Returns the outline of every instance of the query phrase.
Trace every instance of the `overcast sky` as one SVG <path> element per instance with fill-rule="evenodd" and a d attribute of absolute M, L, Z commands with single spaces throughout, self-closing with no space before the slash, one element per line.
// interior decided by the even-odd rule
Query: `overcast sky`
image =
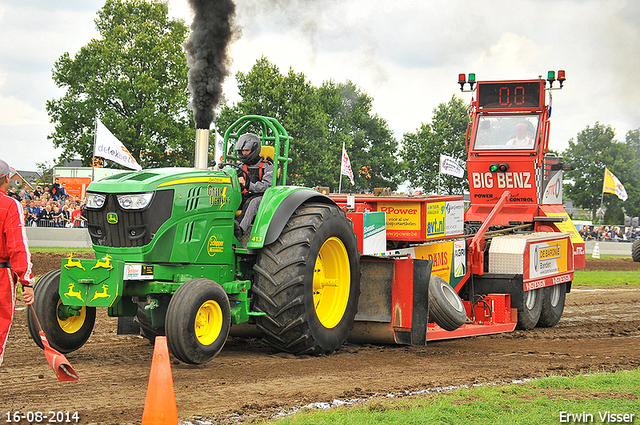
<path fill-rule="evenodd" d="M 413 132 L 424 122 L 429 122 L 435 107 L 457 95 L 469 102 L 470 93 L 461 93 L 456 82 L 458 73 L 475 72 L 478 80 L 529 79 L 545 76 L 548 70 L 566 69 L 567 80 L 563 90 L 554 92 L 550 148 L 562 151 L 580 131 L 599 122 L 613 127 L 619 140 L 623 140 L 627 131 L 640 128 L 640 8 L 635 0 L 530 0 L 526 1 L 406 0 L 384 1 L 372 0 L 237 0 L 236 22 L 242 30 L 241 36 L 232 46 L 233 72 L 248 71 L 260 56 L 265 56 L 285 73 L 290 69 L 304 73 L 316 86 L 329 79 L 339 83 L 349 79 L 374 98 L 374 112 L 388 122 L 397 139 L 407 132 Z M 54 131 L 45 108 L 46 100 L 61 98 L 63 92 L 51 80 L 52 65 L 65 51 L 73 56 L 97 34 L 94 19 L 105 0 L 0 0 L 0 157 L 19 170 L 36 170 L 36 162 L 53 161 L 61 154 L 46 137 Z M 169 0 L 170 15 L 190 24 L 191 18 L 187 0 Z M 231 77 L 225 85 L 225 96 L 232 101 L 238 100 L 235 82 Z"/>

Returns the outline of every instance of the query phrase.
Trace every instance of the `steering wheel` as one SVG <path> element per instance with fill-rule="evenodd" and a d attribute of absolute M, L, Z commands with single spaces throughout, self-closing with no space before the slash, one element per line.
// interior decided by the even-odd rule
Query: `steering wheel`
<path fill-rule="evenodd" d="M 232 167 L 242 173 L 245 181 L 244 187 L 248 189 L 249 181 L 249 176 L 248 172 L 243 169 L 241 165 L 234 163 L 224 163 L 219 166 L 220 169 L 227 165 Z"/>

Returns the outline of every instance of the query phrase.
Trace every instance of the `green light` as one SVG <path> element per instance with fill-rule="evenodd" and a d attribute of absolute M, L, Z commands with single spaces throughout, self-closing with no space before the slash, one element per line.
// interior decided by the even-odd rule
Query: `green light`
<path fill-rule="evenodd" d="M 548 75 L 547 79 L 551 81 L 555 80 L 555 71 L 548 71 Z"/>
<path fill-rule="evenodd" d="M 498 171 L 499 167 L 499 164 L 497 163 L 492 163 L 489 168 L 490 172 L 494 173 Z"/>
<path fill-rule="evenodd" d="M 468 80 L 470 82 L 475 82 L 475 73 L 469 73 Z"/>

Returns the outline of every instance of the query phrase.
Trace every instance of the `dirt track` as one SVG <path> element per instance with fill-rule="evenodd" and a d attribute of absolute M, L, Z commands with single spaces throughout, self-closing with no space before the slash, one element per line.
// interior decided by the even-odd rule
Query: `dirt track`
<path fill-rule="evenodd" d="M 634 286 L 598 288 L 575 286 L 568 296 L 564 315 L 557 327 L 459 340 L 433 342 L 424 347 L 347 345 L 339 353 L 324 357 L 296 357 L 285 354 L 272 354 L 260 340 L 231 338 L 219 356 L 207 365 L 191 366 L 173 361 L 172 371 L 180 420 L 191 420 L 195 416 L 215 419 L 218 424 L 270 417 L 281 410 L 316 402 L 330 402 L 336 399 L 366 398 L 373 395 L 465 384 L 498 382 L 570 372 L 631 369 L 640 367 L 640 287 Z M 106 309 L 99 309 L 96 327 L 87 344 L 76 352 L 67 354 L 67 358 L 81 377 L 78 383 L 59 383 L 46 362 L 43 353 L 30 338 L 26 325 L 26 309 L 19 302 L 15 323 L 7 343 L 5 360 L 0 369 L 0 411 L 4 416 L 7 411 L 79 411 L 82 424 L 140 424 L 144 406 L 153 348 L 146 340 L 133 336 L 116 336 L 116 319 L 106 317 Z M 626 259 L 588 261 L 588 269 L 640 269 L 640 264 Z M 40 266 L 45 267 L 46 261 L 43 257 Z M 54 263 L 60 265 L 60 255 Z"/>

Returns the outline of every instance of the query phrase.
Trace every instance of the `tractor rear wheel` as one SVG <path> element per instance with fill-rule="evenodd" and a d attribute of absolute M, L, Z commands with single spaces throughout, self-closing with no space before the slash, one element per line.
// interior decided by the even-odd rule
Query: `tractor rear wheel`
<path fill-rule="evenodd" d="M 202 364 L 211 360 L 220 352 L 226 341 L 231 324 L 230 305 L 228 297 L 222 286 L 211 280 L 204 278 L 196 278 L 183 283 L 173 295 L 167 309 L 165 326 L 168 348 L 174 356 L 185 363 L 194 364 Z"/>
<path fill-rule="evenodd" d="M 279 238 L 261 250 L 254 268 L 256 278 L 252 288 L 255 310 L 266 314 L 256 318 L 257 326 L 272 349 L 297 354 L 321 355 L 331 353 L 341 347 L 353 326 L 360 290 L 360 276 L 359 255 L 356 238 L 344 211 L 332 204 L 308 203 L 301 206 L 293 213 Z"/>
<path fill-rule="evenodd" d="M 74 315 L 61 319 L 65 316 L 60 312 L 63 307 L 59 294 L 59 287 L 61 270 L 57 269 L 44 274 L 36 283 L 34 287 L 34 301 L 33 306 L 43 330 L 51 347 L 62 353 L 69 353 L 82 347 L 91 335 L 95 323 L 96 313 L 95 307 L 81 307 L 78 315 Z M 27 314 L 27 321 L 30 334 L 38 346 L 43 347 L 36 324 L 31 314 Z"/>
<path fill-rule="evenodd" d="M 565 283 L 543 288 L 542 291 L 542 308 L 540 317 L 536 326 L 543 327 L 552 327 L 556 325 L 562 316 L 565 304 L 566 294 L 566 283 Z"/>
<path fill-rule="evenodd" d="M 633 242 L 632 247 L 632 258 L 634 262 L 640 262 L 640 239 L 638 239 Z"/>
<path fill-rule="evenodd" d="M 542 288 L 534 290 L 523 292 L 522 299 L 514 301 L 518 314 L 518 322 L 516 328 L 523 330 L 529 330 L 534 328 L 538 322 L 541 314 L 543 302 L 542 301 L 543 295 Z"/>

